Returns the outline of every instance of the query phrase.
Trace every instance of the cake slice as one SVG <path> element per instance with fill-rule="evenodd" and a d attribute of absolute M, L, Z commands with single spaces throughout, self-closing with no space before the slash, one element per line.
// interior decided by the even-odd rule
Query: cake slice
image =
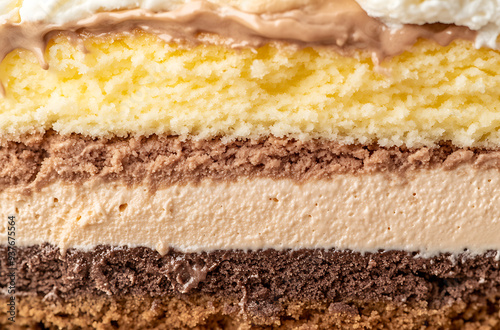
<path fill-rule="evenodd" d="M 207 1 L 31 1 L 5 1 L 0 6 L 0 78 L 3 95 L 0 101 L 0 272 L 1 327 L 133 329 L 285 327 L 289 328 L 438 328 L 497 329 L 500 323 L 500 55 L 496 42 L 500 9 L 474 10 L 475 2 L 343 0 Z"/>

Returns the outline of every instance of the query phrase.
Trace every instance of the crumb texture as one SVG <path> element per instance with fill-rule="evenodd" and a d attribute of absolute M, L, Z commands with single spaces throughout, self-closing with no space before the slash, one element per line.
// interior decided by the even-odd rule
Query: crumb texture
<path fill-rule="evenodd" d="M 39 189 L 57 181 L 74 184 L 97 179 L 107 182 L 116 181 L 129 185 L 142 184 L 158 188 L 180 183 L 199 182 L 205 179 L 234 181 L 241 177 L 254 178 L 291 179 L 299 183 L 311 180 L 329 179 L 338 174 L 371 174 L 379 172 L 392 172 L 402 176 L 408 172 L 441 168 L 445 170 L 452 170 L 466 164 L 478 169 L 500 169 L 500 152 L 496 149 L 460 148 L 449 143 L 442 142 L 433 148 L 382 147 L 378 145 L 346 145 L 323 139 L 300 141 L 292 139 L 271 137 L 225 142 L 218 138 L 206 140 L 184 140 L 175 136 L 156 136 L 133 138 L 92 138 L 74 134 L 65 137 L 52 131 L 42 135 L 25 136 L 19 143 L 0 139 L 0 190 L 16 186 Z"/>
<path fill-rule="evenodd" d="M 194 297 L 189 299 L 132 297 L 118 299 L 111 297 L 81 297 L 67 300 L 45 299 L 38 297 L 19 297 L 16 322 L 14 326 L 6 321 L 6 298 L 0 298 L 0 327 L 11 329 L 96 329 L 100 330 L 123 329 L 272 329 L 439 329 L 495 330 L 500 328 L 500 297 L 470 304 L 458 303 L 439 309 L 432 309 L 423 304 L 403 304 L 359 302 L 341 303 L 305 303 L 301 302 L 289 303 L 279 316 L 269 317 L 257 317 L 245 312 L 237 301 L 215 299 L 206 296 Z"/>
<path fill-rule="evenodd" d="M 223 135 L 229 138 L 270 135 L 281 137 L 288 135 L 301 139 L 322 137 L 347 143 L 368 143 L 376 141 L 383 146 L 402 145 L 412 146 L 431 145 L 447 139 L 458 146 L 500 145 L 500 64 L 500 54 L 495 50 L 475 49 L 471 42 L 457 41 L 446 47 L 423 41 L 407 52 L 384 62 L 377 68 L 369 57 L 344 57 L 330 50 L 319 48 L 291 49 L 269 45 L 255 50 L 246 49 L 234 50 L 220 45 L 202 45 L 195 47 L 182 47 L 161 41 L 150 35 L 143 35 L 85 39 L 86 53 L 63 37 L 56 38 L 48 47 L 46 55 L 50 68 L 44 71 L 33 54 L 22 50 L 13 51 L 0 66 L 0 79 L 5 87 L 6 97 L 0 99 L 0 130 L 3 135 L 14 136 L 53 129 L 63 134 L 78 133 L 90 136 L 171 134 L 185 136 L 191 135 L 202 138 Z"/>
<path fill-rule="evenodd" d="M 200 329 L 260 329 L 264 328 L 299 329 L 467 329 L 495 330 L 500 327 L 500 266 L 493 253 L 475 257 L 443 255 L 429 259 L 417 258 L 415 254 L 394 251 L 363 255 L 346 251 L 319 250 L 281 251 L 270 250 L 249 252 L 229 251 L 184 254 L 171 251 L 164 256 L 145 248 L 122 248 L 100 247 L 90 252 L 70 250 L 63 256 L 54 248 L 46 245 L 19 249 L 17 273 L 17 313 L 16 326 L 20 329 L 145 329 L 195 328 Z M 5 317 L 9 307 L 6 303 L 9 298 L 3 294 L 0 298 L 0 326 L 14 329 Z M 7 254 L 5 246 L 0 248 L 1 286 L 6 282 Z"/>
<path fill-rule="evenodd" d="M 257 314 L 272 315 L 281 312 L 283 301 L 323 301 L 342 302 L 346 300 L 406 302 L 424 302 L 436 308 L 462 301 L 467 303 L 480 301 L 486 297 L 498 294 L 500 287 L 500 263 L 493 252 L 474 257 L 465 255 L 454 257 L 444 254 L 431 258 L 419 258 L 416 253 L 393 251 L 363 254 L 347 251 L 303 249 L 278 251 L 273 249 L 246 252 L 233 250 L 198 253 L 181 253 L 171 250 L 163 256 L 151 249 L 142 247 L 136 248 L 101 246 L 87 252 L 71 249 L 62 256 L 59 249 L 49 245 L 18 248 L 18 277 L 16 291 L 20 294 L 35 294 L 47 297 L 73 298 L 82 295 L 105 296 L 121 296 L 125 295 L 158 297 L 194 295 L 199 294 L 244 301 L 245 305 Z M 7 246 L 0 246 L 0 267 L 7 269 Z M 2 277 L 1 288 L 5 287 L 7 279 Z"/>

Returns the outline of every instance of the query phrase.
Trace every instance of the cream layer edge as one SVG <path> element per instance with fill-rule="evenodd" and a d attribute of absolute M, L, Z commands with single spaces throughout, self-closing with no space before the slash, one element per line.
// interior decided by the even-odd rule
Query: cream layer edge
<path fill-rule="evenodd" d="M 300 184 L 289 179 L 253 178 L 242 178 L 234 182 L 214 181 L 207 179 L 198 184 L 191 183 L 174 185 L 151 192 L 147 185 L 126 186 L 117 182 L 100 182 L 96 180 L 74 185 L 57 181 L 31 194 L 23 194 L 20 188 L 8 188 L 0 193 L 0 215 L 5 220 L 11 215 L 16 216 L 16 245 L 20 247 L 48 243 L 55 245 L 65 251 L 70 248 L 89 250 L 98 245 L 127 246 L 147 246 L 163 254 L 171 248 L 186 252 L 238 249 L 246 250 L 273 249 L 331 248 L 361 252 L 376 252 L 380 250 L 402 250 L 428 257 L 441 253 L 462 254 L 480 254 L 490 250 L 500 251 L 500 170 L 481 170 L 465 165 L 450 171 L 439 169 L 417 171 L 403 177 L 390 172 L 358 175 L 337 175 L 330 179 L 308 181 Z M 7 244 L 8 223 L 4 220 L 0 228 L 0 244 Z"/>

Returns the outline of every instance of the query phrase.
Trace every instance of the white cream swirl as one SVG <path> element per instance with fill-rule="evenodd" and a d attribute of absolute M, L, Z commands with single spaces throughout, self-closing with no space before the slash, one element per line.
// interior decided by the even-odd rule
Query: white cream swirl
<path fill-rule="evenodd" d="M 468 27 L 479 32 L 476 41 L 476 47 L 480 48 L 486 46 L 492 48 L 498 48 L 498 44 L 497 39 L 500 33 L 500 0 L 393 0 L 389 1 L 385 0 L 356 0 L 370 16 L 380 18 L 390 25 L 395 26 L 403 24 L 415 24 L 438 23 L 454 24 Z"/>
<path fill-rule="evenodd" d="M 174 10 L 188 3 L 199 1 L 200 0 L 23 0 L 0 0 L 0 17 L 6 17 L 11 9 L 17 7 L 22 21 L 29 21 L 33 22 L 42 21 L 49 23 L 62 24 L 89 17 L 97 12 L 140 8 L 157 12 Z M 280 0 L 276 1 L 260 0 L 206 0 L 217 5 L 229 6 L 245 12 L 259 14 L 280 12 L 306 6 L 321 4 L 329 0 Z"/>

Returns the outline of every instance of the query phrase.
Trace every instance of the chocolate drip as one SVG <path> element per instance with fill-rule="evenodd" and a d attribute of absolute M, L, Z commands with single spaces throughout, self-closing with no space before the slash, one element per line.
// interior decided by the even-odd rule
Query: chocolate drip
<path fill-rule="evenodd" d="M 166 12 L 152 12 L 139 9 L 97 13 L 87 18 L 62 24 L 56 24 L 41 22 L 25 22 L 17 23 L 7 22 L 0 26 L 0 61 L 4 59 L 8 53 L 18 48 L 30 50 L 35 54 L 44 68 L 48 67 L 44 57 L 45 48 L 50 40 L 60 33 L 79 39 L 91 36 L 103 37 L 118 33 L 128 33 L 139 30 L 155 34 L 166 41 L 193 44 L 205 42 L 221 42 L 231 47 L 259 47 L 270 42 L 277 41 L 294 44 L 300 47 L 319 46 L 327 46 L 347 56 L 353 55 L 359 51 L 368 52 L 376 62 L 408 50 L 420 39 L 430 39 L 441 45 L 446 45 L 456 39 L 474 40 L 477 33 L 465 27 L 438 24 L 428 25 L 404 25 L 399 29 L 391 29 L 379 20 L 368 16 L 354 0 L 339 0 L 278 13 L 254 14 L 204 1 L 199 1 L 188 3 L 175 10 Z M 204 33 L 215 34 L 223 38 L 207 38 Z"/>

